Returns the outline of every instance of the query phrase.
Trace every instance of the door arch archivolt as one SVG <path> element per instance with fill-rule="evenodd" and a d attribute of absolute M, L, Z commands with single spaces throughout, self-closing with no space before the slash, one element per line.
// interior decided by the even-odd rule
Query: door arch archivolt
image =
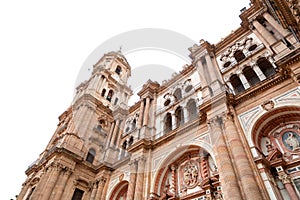
<path fill-rule="evenodd" d="M 203 196 L 207 196 L 207 190 L 209 189 L 211 193 L 210 195 L 221 195 L 221 191 L 218 173 L 214 158 L 207 150 L 202 147 L 195 145 L 188 146 L 183 146 L 179 148 L 175 151 L 169 154 L 165 160 L 162 163 L 156 173 L 153 184 L 153 191 L 150 195 L 152 199 L 165 199 L 173 197 L 179 197 L 182 199 L 188 199 Z"/>

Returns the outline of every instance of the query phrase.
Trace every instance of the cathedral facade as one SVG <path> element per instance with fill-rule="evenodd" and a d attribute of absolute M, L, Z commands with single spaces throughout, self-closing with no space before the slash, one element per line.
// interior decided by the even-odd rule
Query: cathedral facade
<path fill-rule="evenodd" d="M 71 105 L 59 118 L 59 124 L 48 145 L 38 158 L 26 171 L 27 178 L 18 197 L 19 200 L 163 200 L 202 200 L 217 199 L 234 200 L 247 199 L 251 200 L 268 199 L 300 199 L 300 193 L 300 13 L 300 2 L 296 0 L 252 0 L 250 8 L 241 10 L 241 26 L 215 45 L 203 40 L 189 48 L 192 63 L 183 67 L 181 71 L 160 84 L 149 80 L 138 93 L 139 101 L 131 106 L 127 104 L 133 92 L 126 83 L 131 74 L 131 67 L 121 52 L 111 52 L 104 54 L 94 66 L 91 77 L 76 88 L 77 92 Z"/>

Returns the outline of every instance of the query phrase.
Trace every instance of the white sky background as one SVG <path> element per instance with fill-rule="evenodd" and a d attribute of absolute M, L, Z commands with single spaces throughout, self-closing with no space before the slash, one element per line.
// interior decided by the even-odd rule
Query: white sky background
<path fill-rule="evenodd" d="M 212 43 L 217 43 L 222 37 L 226 37 L 231 31 L 239 27 L 241 21 L 238 16 L 242 7 L 248 7 L 249 0 L 212 0 L 206 1 L 196 0 L 180 1 L 162 0 L 143 1 L 139 0 L 117 1 L 60 1 L 54 0 L 45 2 L 28 0 L 24 1 L 17 0 L 15 1 L 1 1 L 0 6 L 0 77 L 1 96 L 0 101 L 1 109 L 0 113 L 1 121 L 0 131 L 1 135 L 1 187 L 0 199 L 9 200 L 20 192 L 21 184 L 25 181 L 26 177 L 24 172 L 31 163 L 37 159 L 39 154 L 43 151 L 55 130 L 58 122 L 58 116 L 65 111 L 72 101 L 74 87 L 77 76 L 82 64 L 91 52 L 103 42 L 118 34 L 135 29 L 144 28 L 162 28 L 178 32 L 198 42 L 202 38 Z"/>

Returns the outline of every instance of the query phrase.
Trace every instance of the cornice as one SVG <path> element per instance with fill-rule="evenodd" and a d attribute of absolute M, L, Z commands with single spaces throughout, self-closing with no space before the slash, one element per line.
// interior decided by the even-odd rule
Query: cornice
<path fill-rule="evenodd" d="M 234 31 L 227 36 L 222 40 L 215 45 L 215 50 L 216 54 L 218 54 L 226 48 L 231 45 L 235 42 L 241 38 L 245 36 L 245 35 L 250 33 L 250 30 L 248 28 L 242 27 L 240 27 Z"/>

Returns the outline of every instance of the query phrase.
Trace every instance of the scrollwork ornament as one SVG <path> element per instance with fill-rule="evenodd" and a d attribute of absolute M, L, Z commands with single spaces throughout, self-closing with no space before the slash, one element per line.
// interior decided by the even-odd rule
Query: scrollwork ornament
<path fill-rule="evenodd" d="M 287 173 L 281 173 L 283 174 L 279 175 L 279 179 L 281 180 L 283 184 L 286 184 L 291 183 L 291 179 L 290 179 L 289 175 L 285 174 Z"/>
<path fill-rule="evenodd" d="M 188 161 L 183 168 L 183 181 L 184 183 L 187 187 L 192 188 L 196 186 L 198 182 L 198 175 L 199 177 L 198 171 L 199 171 L 198 167 L 194 162 L 190 161 Z"/>

